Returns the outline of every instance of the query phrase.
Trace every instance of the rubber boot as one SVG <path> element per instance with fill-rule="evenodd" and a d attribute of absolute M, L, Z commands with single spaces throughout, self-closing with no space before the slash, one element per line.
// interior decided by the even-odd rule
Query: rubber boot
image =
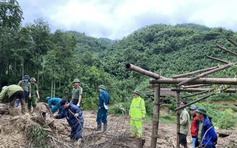
<path fill-rule="evenodd" d="M 101 129 L 101 125 L 97 125 L 96 131 L 100 131 Z"/>
<path fill-rule="evenodd" d="M 104 133 L 107 129 L 107 124 L 104 124 L 103 127 L 103 131 Z"/>

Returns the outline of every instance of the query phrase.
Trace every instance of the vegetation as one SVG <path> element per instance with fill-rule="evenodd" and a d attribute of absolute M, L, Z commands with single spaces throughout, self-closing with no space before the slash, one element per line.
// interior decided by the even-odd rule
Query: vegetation
<path fill-rule="evenodd" d="M 195 24 L 179 24 L 174 26 L 161 24 L 157 24 L 141 28 L 121 40 L 115 41 L 104 38 L 95 38 L 86 36 L 85 34 L 73 31 L 66 31 L 58 30 L 52 33 L 48 24 L 42 19 L 38 19 L 24 27 L 20 25 L 22 21 L 22 11 L 16 0 L 12 0 L 8 2 L 0 2 L 0 82 L 0 86 L 11 84 L 17 84 L 20 79 L 26 74 L 36 78 L 39 86 L 42 102 L 46 96 L 66 98 L 70 98 L 73 79 L 79 78 L 84 91 L 83 94 L 82 109 L 97 109 L 98 91 L 97 87 L 101 84 L 105 85 L 107 90 L 111 96 L 110 112 L 115 114 L 128 113 L 128 109 L 132 98 L 132 91 L 136 89 L 143 91 L 150 91 L 151 86 L 148 82 L 148 77 L 126 70 L 125 63 L 131 63 L 148 70 L 159 74 L 166 77 L 171 77 L 175 75 L 206 68 L 220 65 L 221 63 L 206 58 L 206 56 L 213 56 L 231 62 L 236 62 L 237 57 L 231 56 L 217 48 L 216 45 L 218 44 L 235 52 L 236 47 L 226 41 L 227 37 L 237 42 L 237 33 L 223 28 L 210 28 Z M 211 75 L 208 77 L 236 77 L 236 66 Z M 146 99 L 146 106 L 148 115 L 152 116 L 153 101 L 145 95 L 141 96 Z M 236 100 L 236 95 L 230 96 L 221 95 L 211 99 L 231 99 Z M 171 108 L 174 109 L 176 104 L 172 102 Z M 169 85 L 164 85 L 164 87 L 172 87 Z M 225 128 L 230 126 L 221 126 Z M 213 113 L 214 117 L 218 117 Z"/>
<path fill-rule="evenodd" d="M 31 146 L 36 147 L 41 147 L 45 148 L 48 147 L 47 140 L 48 133 L 41 127 L 36 125 L 32 125 L 34 124 L 30 125 L 31 126 L 27 127 L 27 131 L 26 135 L 29 141 Z"/>

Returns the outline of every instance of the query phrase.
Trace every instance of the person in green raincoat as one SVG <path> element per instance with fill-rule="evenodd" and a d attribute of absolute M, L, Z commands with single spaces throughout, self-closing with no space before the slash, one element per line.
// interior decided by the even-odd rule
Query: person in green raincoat
<path fill-rule="evenodd" d="M 134 98 L 133 99 L 131 103 L 129 112 L 130 120 L 130 125 L 131 137 L 134 137 L 141 138 L 142 134 L 142 121 L 144 120 L 146 113 L 145 103 L 143 99 L 140 97 L 140 93 L 139 92 L 135 90 L 133 93 Z"/>

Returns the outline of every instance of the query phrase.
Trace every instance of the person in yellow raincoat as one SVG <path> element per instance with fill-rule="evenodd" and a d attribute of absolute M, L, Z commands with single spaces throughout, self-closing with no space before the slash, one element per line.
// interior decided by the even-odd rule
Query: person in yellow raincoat
<path fill-rule="evenodd" d="M 142 121 L 144 120 L 146 112 L 145 104 L 144 100 L 140 97 L 140 93 L 139 92 L 135 90 L 133 93 L 134 97 L 131 103 L 129 112 L 130 120 L 130 125 L 131 137 L 135 137 L 136 136 L 137 138 L 141 138 L 142 134 Z"/>

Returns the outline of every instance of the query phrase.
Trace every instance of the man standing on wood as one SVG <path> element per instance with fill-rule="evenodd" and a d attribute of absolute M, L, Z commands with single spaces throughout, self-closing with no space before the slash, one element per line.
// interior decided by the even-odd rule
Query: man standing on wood
<path fill-rule="evenodd" d="M 143 99 L 140 97 L 140 93 L 139 92 L 135 90 L 133 93 L 133 95 L 134 97 L 130 106 L 129 114 L 130 118 L 130 125 L 131 137 L 135 137 L 136 136 L 137 138 L 141 138 L 142 134 L 142 121 L 144 120 L 146 113 L 145 103 Z"/>
<path fill-rule="evenodd" d="M 187 136 L 189 132 L 190 117 L 188 111 L 187 112 L 186 108 L 184 108 L 181 110 L 180 119 L 180 129 L 179 138 L 180 144 L 184 146 L 184 148 L 187 148 Z M 181 102 L 180 105 L 180 107 L 184 106 L 188 103 L 186 102 Z"/>
<path fill-rule="evenodd" d="M 97 127 L 96 131 L 100 131 L 101 129 L 102 123 L 102 121 L 104 125 L 103 126 L 103 131 L 104 133 L 107 129 L 107 114 L 108 106 L 110 99 L 110 97 L 108 93 L 105 89 L 105 86 L 103 85 L 101 85 L 98 87 L 99 91 L 99 97 L 98 104 L 99 108 L 98 109 L 96 121 L 97 123 Z"/>
<path fill-rule="evenodd" d="M 74 79 L 73 83 L 72 98 L 71 102 L 75 105 L 79 107 L 80 107 L 81 100 L 82 98 L 83 88 L 78 84 L 80 83 L 79 79 Z"/>
<path fill-rule="evenodd" d="M 7 86 L 1 91 L 0 96 L 0 100 L 1 100 L 6 97 L 8 100 L 9 98 L 10 103 L 9 108 L 10 115 L 13 116 L 15 115 L 14 110 L 14 104 L 16 99 L 19 98 L 19 99 L 21 103 L 21 110 L 22 114 L 25 114 L 26 113 L 25 108 L 24 94 L 23 90 L 20 86 L 16 85 L 10 85 L 8 86 Z"/>

